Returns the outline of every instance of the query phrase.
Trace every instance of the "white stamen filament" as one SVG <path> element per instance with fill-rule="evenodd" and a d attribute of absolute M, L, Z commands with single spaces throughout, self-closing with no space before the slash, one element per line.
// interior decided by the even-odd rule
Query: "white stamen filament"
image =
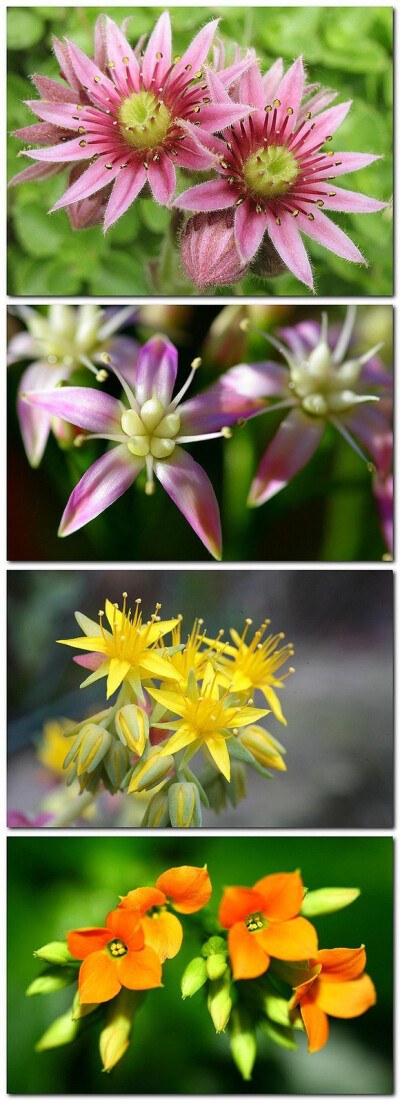
<path fill-rule="evenodd" d="M 340 334 L 332 355 L 332 362 L 336 365 L 342 361 L 347 351 L 354 327 L 357 309 L 354 305 L 348 307 L 345 320 Z"/>
<path fill-rule="evenodd" d="M 104 352 L 101 356 L 102 361 L 110 367 L 118 379 L 128 399 L 130 405 L 135 411 L 140 412 L 139 406 L 136 400 L 133 392 L 129 385 L 126 381 L 123 376 L 115 366 L 111 360 L 110 356 Z"/>
<path fill-rule="evenodd" d="M 330 415 L 329 419 L 334 426 L 352 448 L 366 464 L 371 473 L 376 469 L 374 464 L 370 461 L 355 441 L 343 424 L 334 416 Z"/>
<path fill-rule="evenodd" d="M 182 398 L 189 388 L 197 371 L 201 364 L 201 360 L 195 359 L 192 364 L 190 373 L 186 381 L 183 385 L 181 389 L 172 401 L 165 411 L 167 413 L 175 409 L 182 399 Z"/>
<path fill-rule="evenodd" d="M 215 439 L 223 437 L 226 438 L 231 438 L 232 434 L 231 430 L 227 428 L 224 428 L 217 432 L 202 434 L 187 436 L 177 436 L 175 443 L 188 443 Z"/>
<path fill-rule="evenodd" d="M 107 321 L 100 327 L 98 335 L 100 341 L 106 339 L 116 331 L 129 318 L 132 313 L 132 305 L 119 310 L 116 314 Z"/>

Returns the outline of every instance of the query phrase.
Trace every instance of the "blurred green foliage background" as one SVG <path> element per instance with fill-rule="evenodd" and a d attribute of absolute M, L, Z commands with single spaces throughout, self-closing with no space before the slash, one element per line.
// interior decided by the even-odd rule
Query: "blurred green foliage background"
<path fill-rule="evenodd" d="M 218 15 L 223 40 L 255 48 L 265 70 L 281 55 L 287 67 L 299 53 L 303 53 L 310 80 L 339 91 L 338 100 L 354 99 L 353 107 L 338 133 L 339 149 L 378 153 L 384 158 L 343 180 L 343 185 L 388 201 L 392 192 L 391 158 L 392 144 L 392 8 L 388 7 L 235 7 L 212 4 L 209 8 L 180 6 L 171 8 L 175 52 L 181 53 L 206 20 Z M 10 192 L 9 293 L 20 295 L 125 295 L 145 295 L 154 293 L 149 279 L 147 261 L 159 259 L 163 237 L 171 219 L 169 213 L 147 197 L 139 199 L 104 238 L 100 226 L 73 232 L 64 209 L 48 217 L 47 212 L 65 189 L 65 173 L 47 181 L 26 183 Z M 10 131 L 36 120 L 22 101 L 33 96 L 29 76 L 35 72 L 58 78 L 58 64 L 51 51 L 51 35 L 68 36 L 90 55 L 93 49 L 93 27 L 98 14 L 107 11 L 119 24 L 132 11 L 127 7 L 67 7 L 61 6 L 12 7 L 8 12 L 9 80 L 8 103 Z M 332 219 L 350 234 L 368 260 L 369 269 L 352 265 L 305 237 L 315 270 L 317 292 L 322 295 L 376 295 L 392 293 L 392 228 L 390 211 L 374 215 L 334 214 Z M 311 293 L 289 273 L 268 282 L 250 274 L 234 290 L 235 294 L 307 295 Z M 127 33 L 133 44 L 143 34 L 148 35 L 163 8 L 136 6 Z M 192 294 L 195 290 L 186 282 L 177 253 L 170 272 L 171 284 L 163 286 L 163 293 Z M 16 157 L 21 144 L 12 137 L 9 142 L 9 178 L 32 162 Z"/>
<path fill-rule="evenodd" d="M 9 921 L 9 969 L 8 1090 L 18 1094 L 159 1094 L 389 1094 L 392 1089 L 392 843 L 390 838 L 231 838 L 195 837 L 187 838 L 99 837 L 10 839 L 8 843 Z M 98 1049 L 99 1024 L 86 1031 L 74 1045 L 35 1055 L 34 1045 L 55 1016 L 66 1010 L 72 999 L 71 988 L 52 995 L 26 999 L 23 991 L 42 968 L 32 952 L 52 939 L 63 939 L 66 929 L 101 924 L 108 910 L 115 907 L 117 897 L 135 886 L 151 884 L 163 869 L 185 863 L 200 866 L 207 862 L 214 894 L 205 912 L 216 913 L 223 886 L 235 883 L 250 885 L 264 874 L 301 868 L 304 884 L 310 889 L 326 886 L 360 886 L 362 896 L 348 909 L 315 920 L 321 947 L 367 945 L 368 970 L 377 987 L 377 1005 L 359 1019 L 332 1020 L 329 1044 L 317 1055 L 309 1056 L 304 1035 L 300 1035 L 298 1052 L 283 1050 L 261 1035 L 259 1053 L 251 1083 L 243 1083 L 230 1058 L 228 1036 L 215 1034 L 202 992 L 183 1004 L 178 983 L 188 961 L 199 952 L 198 915 L 183 919 L 185 935 L 181 953 L 164 967 L 164 989 L 150 992 L 134 1022 L 131 1048 L 110 1076 L 101 1073 Z"/>
<path fill-rule="evenodd" d="M 367 466 L 331 426 L 313 458 L 282 492 L 257 510 L 246 507 L 249 488 L 264 450 L 276 431 L 283 412 L 271 412 L 248 423 L 243 429 L 235 431 L 230 441 L 218 440 L 188 446 L 192 456 L 207 469 L 221 508 L 224 560 L 242 561 L 378 560 L 386 552 Z M 155 496 L 145 497 L 143 477 L 134 486 L 99 517 L 77 533 L 59 540 L 57 530 L 68 497 L 86 469 L 105 449 L 101 440 L 62 452 L 51 436 L 40 469 L 31 470 L 23 449 L 15 409 L 17 385 L 22 369 L 15 366 L 9 370 L 8 455 L 9 496 L 8 555 L 11 560 L 98 561 L 210 561 L 209 554 L 158 482 Z M 280 362 L 280 355 L 257 333 L 242 334 L 239 320 L 249 312 L 254 325 L 274 333 L 282 326 L 313 318 L 320 321 L 322 308 L 286 306 L 220 307 L 203 305 L 164 306 L 160 303 L 142 307 L 133 333 L 143 342 L 157 330 L 165 332 L 179 348 L 179 370 L 177 388 L 186 380 L 192 359 L 200 354 L 204 361 L 188 397 L 215 382 L 222 372 L 233 364 L 271 359 Z M 355 348 L 362 353 L 380 341 L 385 344 L 380 354 L 390 371 L 392 363 L 393 311 L 389 306 L 365 306 L 358 310 Z M 329 306 L 329 324 L 340 325 L 346 312 L 342 307 Z M 119 385 L 110 378 L 105 386 L 119 396 Z M 20 322 L 10 317 L 10 333 L 21 327 Z M 79 380 L 92 387 L 92 377 L 87 374 Z"/>

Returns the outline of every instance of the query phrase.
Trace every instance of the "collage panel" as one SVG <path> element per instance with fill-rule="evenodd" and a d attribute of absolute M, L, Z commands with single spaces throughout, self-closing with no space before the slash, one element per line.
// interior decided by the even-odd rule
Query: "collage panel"
<path fill-rule="evenodd" d="M 9 827 L 44 827 L 184 829 L 256 828 L 389 829 L 393 826 L 393 576 L 391 571 L 307 570 L 252 571 L 124 570 L 14 571 L 9 574 L 8 817 Z"/>
<path fill-rule="evenodd" d="M 9 309 L 9 485 L 8 554 L 11 561 L 133 561 L 142 562 L 283 561 L 382 561 L 393 554 L 393 432 L 393 307 L 384 304 L 355 306 L 278 304 L 168 305 L 161 302 L 135 306 L 84 304 L 13 305 Z"/>
<path fill-rule="evenodd" d="M 324 5 L 208 7 L 134 7 L 94 6 L 9 8 L 8 26 L 9 66 L 10 194 L 9 293 L 14 295 L 209 296 L 221 292 L 254 296 L 352 296 L 392 295 L 392 67 L 393 9 L 388 6 L 354 7 Z"/>
<path fill-rule="evenodd" d="M 392 1092 L 393 844 L 390 837 L 196 837 L 25 837 L 8 839 L 9 973 L 9 1090 L 11 1094 L 90 1094 L 315 1095 L 338 1094 L 387 1095 Z"/>

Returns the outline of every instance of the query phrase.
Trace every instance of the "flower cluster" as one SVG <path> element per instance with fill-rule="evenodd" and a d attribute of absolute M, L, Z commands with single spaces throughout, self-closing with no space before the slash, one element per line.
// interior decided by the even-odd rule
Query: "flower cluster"
<path fill-rule="evenodd" d="M 340 227 L 328 218 L 326 212 L 377 212 L 387 204 L 336 186 L 336 177 L 361 169 L 378 158 L 370 153 L 333 152 L 328 143 L 348 112 L 352 101 L 330 106 L 338 93 L 308 83 L 300 56 L 285 74 L 281 58 L 262 74 L 253 49 L 234 46 L 234 63 L 226 66 L 223 46 L 214 46 L 213 62 L 208 61 L 219 20 L 212 20 L 201 29 L 181 57 L 173 57 L 169 13 L 161 14 L 143 52 L 141 41 L 133 50 L 123 32 L 110 17 L 98 17 L 93 59 L 85 55 L 71 40 L 53 42 L 64 84 L 39 75 L 33 78 L 41 98 L 26 101 L 39 121 L 14 133 L 31 145 L 22 152 L 35 163 L 17 175 L 11 183 L 42 179 L 68 168 L 70 185 L 52 209 L 67 208 L 74 229 L 102 222 L 106 232 L 148 186 L 155 202 L 195 213 L 183 229 L 181 251 L 183 265 L 191 283 L 200 288 L 236 283 L 250 268 L 267 278 L 289 269 L 301 283 L 313 290 L 313 276 L 302 234 L 351 262 L 367 263 L 361 252 Z M 185 175 L 207 172 L 207 181 L 183 190 Z M 177 169 L 181 177 L 176 198 Z"/>
<path fill-rule="evenodd" d="M 264 875 L 253 887 L 225 887 L 216 918 L 209 914 L 197 922 L 201 942 L 200 953 L 186 967 L 181 980 L 182 998 L 191 997 L 202 989 L 206 994 L 206 1004 L 217 1034 L 228 1029 L 232 1056 L 243 1079 L 250 1080 L 257 1052 L 257 1032 L 260 1028 L 270 1040 L 287 1048 L 296 1048 L 296 1036 L 306 1031 L 309 1052 L 318 1052 L 327 1042 L 329 1031 L 328 1017 L 350 1018 L 359 1016 L 376 1003 L 376 992 L 371 978 L 365 973 L 366 957 L 365 947 L 319 949 L 317 931 L 309 919 L 339 910 L 356 900 L 359 889 L 330 887 L 307 892 L 299 872 Z M 154 886 L 140 886 L 128 891 L 107 916 L 103 927 L 76 929 L 66 934 L 66 941 L 50 942 L 34 954 L 50 966 L 28 986 L 27 995 L 50 993 L 77 981 L 78 987 L 69 1011 L 53 1022 L 37 1045 L 38 1052 L 69 1043 L 80 1035 L 83 1017 L 86 1025 L 101 1020 L 100 1053 L 104 1070 L 111 1071 L 128 1049 L 133 1018 L 148 991 L 161 987 L 163 965 L 180 951 L 184 931 L 179 916 L 199 913 L 211 901 L 212 885 L 207 868 L 184 866 L 170 869 L 159 875 Z"/>

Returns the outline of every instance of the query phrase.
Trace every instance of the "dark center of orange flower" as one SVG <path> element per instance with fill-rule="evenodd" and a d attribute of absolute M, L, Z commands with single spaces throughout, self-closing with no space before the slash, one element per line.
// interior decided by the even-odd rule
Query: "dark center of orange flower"
<path fill-rule="evenodd" d="M 112 958 L 119 958 L 123 956 L 128 952 L 128 948 L 122 940 L 116 938 L 110 942 L 107 946 L 109 952 Z"/>
<path fill-rule="evenodd" d="M 245 918 L 245 923 L 247 928 L 249 932 L 255 932 L 260 930 L 264 928 L 266 923 L 261 913 L 258 912 L 253 914 L 249 915 Z"/>

